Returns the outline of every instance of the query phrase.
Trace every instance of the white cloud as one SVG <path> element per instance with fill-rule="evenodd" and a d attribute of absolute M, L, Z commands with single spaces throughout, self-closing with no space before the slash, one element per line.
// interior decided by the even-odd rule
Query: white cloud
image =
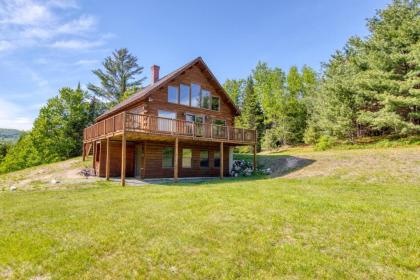
<path fill-rule="evenodd" d="M 101 61 L 93 59 L 92 60 L 86 59 L 87 60 L 81 59 L 83 60 L 80 60 L 74 63 L 76 65 L 90 65 L 97 64 Z"/>
<path fill-rule="evenodd" d="M 64 0 L 41 1 L 31 0 L 0 0 L 0 52 L 9 49 L 23 48 L 38 47 L 51 47 L 65 49 L 82 49 L 98 47 L 103 45 L 105 40 L 111 38 L 107 35 L 96 34 L 97 18 L 92 15 L 80 15 L 72 18 L 68 18 L 69 13 L 62 13 L 62 9 L 73 9 L 78 7 L 76 1 Z M 93 41 L 85 41 L 85 38 L 91 38 Z"/>
<path fill-rule="evenodd" d="M 69 8 L 79 8 L 79 7 L 76 2 L 77 1 L 71 0 L 51 0 L 46 3 L 50 6 L 55 7 L 56 7 L 64 9 Z"/>
<path fill-rule="evenodd" d="M 92 16 L 86 16 L 86 15 L 79 18 L 66 23 L 57 28 L 57 33 L 62 34 L 79 34 L 83 32 L 90 31 L 91 31 L 96 24 L 97 22 L 96 18 Z"/>
<path fill-rule="evenodd" d="M 61 41 L 57 41 L 52 44 L 51 45 L 52 48 L 65 49 L 77 49 L 81 50 L 94 48 L 97 47 L 101 46 L 105 43 L 101 40 L 97 41 L 76 40 L 63 40 Z"/>
<path fill-rule="evenodd" d="M 37 25 L 41 23 L 45 23 L 53 20 L 53 16 L 49 8 L 45 5 L 40 4 L 29 0 L 4 0 L 0 2 L 0 24 L 32 25 Z"/>

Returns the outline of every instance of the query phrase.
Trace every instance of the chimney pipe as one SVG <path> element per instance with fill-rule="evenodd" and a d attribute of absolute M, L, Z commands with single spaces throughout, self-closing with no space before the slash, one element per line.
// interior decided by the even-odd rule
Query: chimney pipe
<path fill-rule="evenodd" d="M 156 83 L 159 79 L 159 71 L 160 67 L 157 65 L 152 65 L 151 68 L 151 82 L 152 84 Z"/>

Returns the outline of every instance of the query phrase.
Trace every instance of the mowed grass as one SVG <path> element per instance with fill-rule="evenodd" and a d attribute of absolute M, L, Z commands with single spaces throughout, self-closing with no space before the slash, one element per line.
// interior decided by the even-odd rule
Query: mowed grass
<path fill-rule="evenodd" d="M 351 177 L 341 176 L 345 167 L 351 169 L 347 160 L 336 173 L 313 176 L 290 177 L 268 178 L 257 177 L 253 178 L 218 180 L 200 183 L 156 185 L 122 188 L 115 183 L 95 182 L 89 187 L 58 190 L 34 191 L 0 192 L 0 279 L 133 279 L 238 279 L 319 278 L 342 279 L 418 279 L 420 274 L 420 182 L 415 179 L 403 183 L 376 168 L 371 177 L 387 176 L 387 180 L 366 180 L 366 173 Z M 320 167 L 328 169 L 325 163 L 331 152 L 308 153 L 298 152 L 299 157 L 310 157 L 315 162 L 297 171 L 302 173 L 307 168 L 315 168 L 320 161 Z M 419 148 L 407 149 L 388 149 L 392 159 L 398 154 L 409 159 L 399 169 L 403 177 L 405 164 L 419 164 L 415 157 L 409 157 Z M 371 164 L 361 160 L 363 153 L 359 151 L 354 154 L 355 165 Z M 336 155 L 337 161 L 352 156 L 347 151 Z M 369 173 L 369 168 L 356 168 L 357 171 Z M 387 158 L 385 150 L 378 155 Z"/>

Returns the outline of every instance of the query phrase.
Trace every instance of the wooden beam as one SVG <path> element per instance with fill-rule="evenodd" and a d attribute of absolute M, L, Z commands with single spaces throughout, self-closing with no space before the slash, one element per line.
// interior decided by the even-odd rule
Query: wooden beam
<path fill-rule="evenodd" d="M 179 145 L 179 141 L 178 136 L 175 140 L 175 147 L 174 164 L 174 180 L 177 181 L 178 179 L 178 165 Z"/>
<path fill-rule="evenodd" d="M 106 180 L 109 180 L 110 174 L 110 138 L 108 137 L 106 141 Z"/>
<path fill-rule="evenodd" d="M 125 186 L 125 182 L 126 168 L 126 137 L 125 132 L 122 136 L 122 144 L 121 169 L 121 186 Z"/>
<path fill-rule="evenodd" d="M 223 179 L 224 173 L 224 159 L 223 161 L 224 155 L 223 150 L 224 150 L 223 148 L 224 144 L 222 141 L 220 144 L 220 178 Z"/>
<path fill-rule="evenodd" d="M 255 145 L 253 145 L 253 169 L 255 173 L 257 166 L 256 154 L 257 152 L 257 146 Z"/>
<path fill-rule="evenodd" d="M 94 175 L 96 175 L 96 142 L 92 142 L 93 155 L 92 160 L 92 167 L 94 171 Z"/>
<path fill-rule="evenodd" d="M 84 162 L 86 158 L 86 145 L 87 144 L 83 143 L 82 150 L 82 161 Z"/>

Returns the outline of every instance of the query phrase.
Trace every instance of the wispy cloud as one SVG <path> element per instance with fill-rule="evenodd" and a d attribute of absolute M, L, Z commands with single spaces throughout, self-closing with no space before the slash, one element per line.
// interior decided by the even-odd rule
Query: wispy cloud
<path fill-rule="evenodd" d="M 65 49 L 89 49 L 101 46 L 105 43 L 101 40 L 97 41 L 77 40 L 61 40 L 63 41 L 58 41 L 54 42 L 51 46 L 52 48 Z"/>
<path fill-rule="evenodd" d="M 95 33 L 98 21 L 96 17 L 84 14 L 69 19 L 60 12 L 62 10 L 78 8 L 76 1 L 65 0 L 43 1 L 43 2 L 32 0 L 0 0 L 0 52 L 6 50 L 26 47 L 50 47 L 66 49 L 75 49 L 92 48 L 101 46 L 106 39 L 105 35 Z M 90 37 L 89 43 L 85 38 Z"/>
<path fill-rule="evenodd" d="M 97 64 L 101 61 L 94 59 L 85 59 L 80 60 L 73 64 L 78 65 L 92 65 Z"/>

